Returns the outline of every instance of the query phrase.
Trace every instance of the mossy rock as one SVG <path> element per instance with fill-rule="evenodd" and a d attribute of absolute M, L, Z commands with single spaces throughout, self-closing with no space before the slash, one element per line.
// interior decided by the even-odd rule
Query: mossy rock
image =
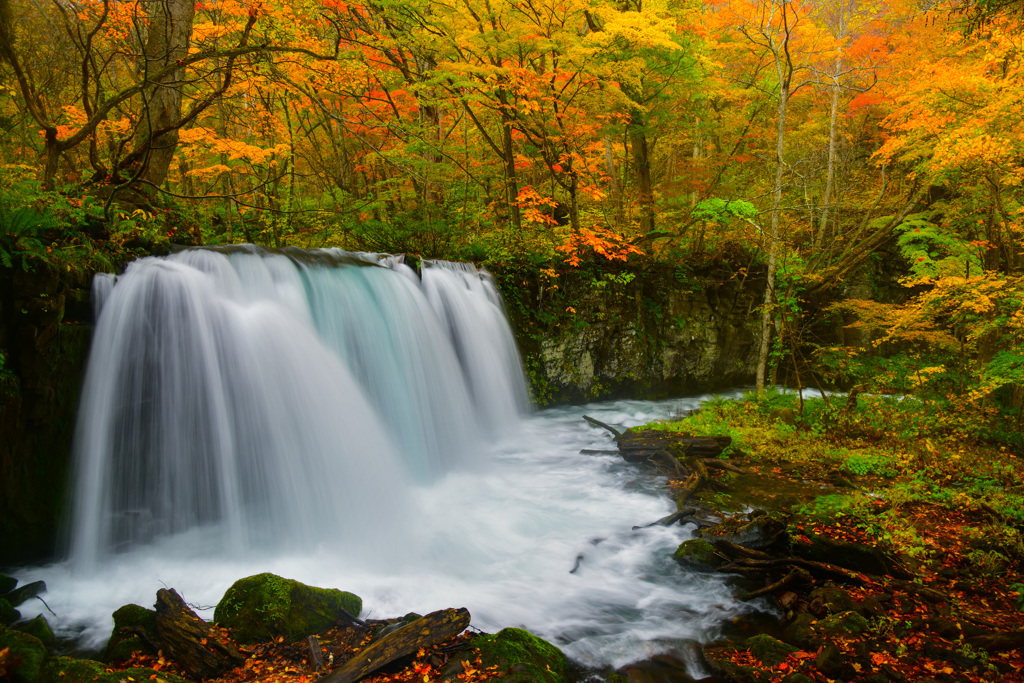
<path fill-rule="evenodd" d="M 4 629 L 0 634 L 0 651 L 10 649 L 3 662 L 3 669 L 5 669 L 10 680 L 28 683 L 34 683 L 40 679 L 43 663 L 47 655 L 46 647 L 37 637 L 14 629 Z"/>
<path fill-rule="evenodd" d="M 739 683 L 758 683 L 769 680 L 770 673 L 765 673 L 753 667 L 741 666 L 732 662 L 730 657 L 737 649 L 732 645 L 720 647 L 709 647 L 704 650 L 705 659 L 711 669 L 718 678 Z"/>
<path fill-rule="evenodd" d="M 242 644 L 270 640 L 279 636 L 295 639 L 325 631 L 345 620 L 345 613 L 357 617 L 362 608 L 362 600 L 354 594 L 335 589 L 317 588 L 267 573 L 241 579 L 231 586 L 215 608 L 214 620 L 222 626 L 231 629 L 236 640 Z"/>
<path fill-rule="evenodd" d="M 37 615 L 35 618 L 23 624 L 17 626 L 18 630 L 38 638 L 45 646 L 49 647 L 56 643 L 56 638 L 47 620 L 41 615 Z"/>
<path fill-rule="evenodd" d="M 694 533 L 699 537 L 712 542 L 720 540 L 728 541 L 747 548 L 761 550 L 773 547 L 782 546 L 788 543 L 787 524 L 786 518 L 782 515 L 777 513 L 765 513 L 751 519 L 733 518 L 714 526 L 699 529 Z"/>
<path fill-rule="evenodd" d="M 8 626 L 18 621 L 21 617 L 20 612 L 13 607 L 11 605 L 7 600 L 0 598 L 0 625 L 4 626 Z"/>
<path fill-rule="evenodd" d="M 19 580 L 4 574 L 0 574 L 0 596 L 10 592 L 16 588 Z"/>
<path fill-rule="evenodd" d="M 721 558 L 716 555 L 714 546 L 706 540 L 700 538 L 696 538 L 682 542 L 672 556 L 675 560 L 684 565 L 702 571 L 711 570 L 722 564 Z"/>
<path fill-rule="evenodd" d="M 816 636 L 814 628 L 816 621 L 815 617 L 807 612 L 799 614 L 784 628 L 782 636 L 784 641 L 801 649 L 810 649 L 817 646 Z"/>
<path fill-rule="evenodd" d="M 105 665 L 97 661 L 76 659 L 68 657 L 58 657 L 49 661 L 44 668 L 41 683 L 116 683 L 133 680 L 140 683 L 152 681 L 156 683 L 186 683 L 185 679 L 171 673 L 145 668 L 135 668 L 107 672 Z"/>
<path fill-rule="evenodd" d="M 826 610 L 828 614 L 839 614 L 851 611 L 857 609 L 857 605 L 849 593 L 842 588 L 831 583 L 829 583 L 811 591 L 810 595 L 812 606 L 811 612 L 815 611 L 813 607 L 814 601 L 819 601 Z M 818 614 L 822 614 L 819 610 Z"/>
<path fill-rule="evenodd" d="M 764 664 L 773 667 L 783 662 L 790 653 L 795 652 L 799 649 L 765 634 L 760 634 L 748 638 L 745 644 L 750 653 Z"/>
<path fill-rule="evenodd" d="M 110 638 L 103 652 L 103 660 L 107 662 L 116 662 L 127 661 L 136 651 L 152 652 L 152 648 L 137 632 L 140 628 L 152 637 L 156 634 L 156 611 L 133 604 L 128 604 L 119 608 L 113 613 L 114 627 Z"/>
<path fill-rule="evenodd" d="M 869 630 L 870 626 L 867 619 L 855 611 L 850 611 L 844 613 L 833 615 L 819 621 L 817 625 L 818 630 L 830 636 L 839 636 L 858 635 L 864 633 Z"/>
<path fill-rule="evenodd" d="M 498 666 L 500 671 L 505 674 L 502 680 L 508 683 L 569 683 L 568 667 L 565 655 L 555 646 L 523 629 L 513 628 L 506 628 L 496 634 L 476 636 L 473 640 L 473 645 L 479 650 L 483 666 Z"/>

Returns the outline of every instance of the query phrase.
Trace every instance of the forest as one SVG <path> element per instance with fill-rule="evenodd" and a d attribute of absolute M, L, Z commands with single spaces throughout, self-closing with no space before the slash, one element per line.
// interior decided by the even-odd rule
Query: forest
<path fill-rule="evenodd" d="M 673 267 L 681 287 L 700 269 L 714 269 L 763 289 L 757 387 L 771 382 L 773 367 L 808 363 L 825 382 L 898 390 L 931 389 L 976 416 L 1024 406 L 1021 297 L 1021 44 L 1024 22 L 1018 3 L 1002 0 L 934 2 L 749 2 L 420 0 L 350 4 L 334 0 L 235 2 L 35 2 L 3 0 L 0 28 L 1 256 L 5 267 L 120 260 L 170 243 L 334 247 L 476 261 L 502 274 L 507 296 L 526 283 L 555 292 L 560 277 L 584 269 L 610 281 L 628 283 L 630 263 L 658 262 Z M 883 377 L 862 352 L 807 333 L 824 295 L 830 310 L 856 320 L 875 347 L 904 358 L 906 366 Z"/>

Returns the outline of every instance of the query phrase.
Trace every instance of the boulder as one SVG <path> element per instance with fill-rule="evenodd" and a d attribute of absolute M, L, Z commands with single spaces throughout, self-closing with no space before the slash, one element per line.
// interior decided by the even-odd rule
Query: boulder
<path fill-rule="evenodd" d="M 18 583 L 18 580 L 14 578 L 1 573 L 0 574 L 0 597 L 15 589 Z"/>
<path fill-rule="evenodd" d="M 7 626 L 12 624 L 21 619 L 21 613 L 13 607 L 7 600 L 0 598 L 0 626 Z"/>
<path fill-rule="evenodd" d="M 56 643 L 56 638 L 50 626 L 45 618 L 41 615 L 37 615 L 35 618 L 23 624 L 17 626 L 18 630 L 38 638 L 45 646 L 50 647 Z"/>
<path fill-rule="evenodd" d="M 46 585 L 44 581 L 35 581 L 12 590 L 3 596 L 13 607 L 18 607 L 26 601 L 46 592 Z"/>
<path fill-rule="evenodd" d="M 701 538 L 696 538 L 685 541 L 679 545 L 673 556 L 680 564 L 702 571 L 710 571 L 721 565 L 723 561 L 716 553 L 713 544 Z"/>
<path fill-rule="evenodd" d="M 0 631 L 0 653 L 4 653 L 0 661 L 0 680 L 10 680 L 15 682 L 32 683 L 39 681 L 42 671 L 42 666 L 47 654 L 46 646 L 35 636 L 10 628 Z"/>
<path fill-rule="evenodd" d="M 340 622 L 349 623 L 362 610 L 362 600 L 354 594 L 335 589 L 318 588 L 268 573 L 242 578 L 231 586 L 215 608 L 214 620 L 222 626 L 231 629 L 236 640 L 242 644 L 270 640 L 278 636 L 296 639 L 328 630 Z"/>
<path fill-rule="evenodd" d="M 776 639 L 766 634 L 760 634 L 748 638 L 745 644 L 750 653 L 765 665 L 773 667 L 785 661 L 789 653 L 795 652 L 798 648 Z"/>
<path fill-rule="evenodd" d="M 569 683 L 568 667 L 565 655 L 555 646 L 523 629 L 513 628 L 506 628 L 495 635 L 480 635 L 473 639 L 473 644 L 480 652 L 483 666 L 498 666 L 500 671 L 504 673 L 502 680 L 506 683 Z"/>
<path fill-rule="evenodd" d="M 135 651 L 153 652 L 151 644 L 156 634 L 156 611 L 133 604 L 127 604 L 113 612 L 114 626 L 113 631 L 103 652 L 103 660 L 107 662 L 127 661 Z"/>

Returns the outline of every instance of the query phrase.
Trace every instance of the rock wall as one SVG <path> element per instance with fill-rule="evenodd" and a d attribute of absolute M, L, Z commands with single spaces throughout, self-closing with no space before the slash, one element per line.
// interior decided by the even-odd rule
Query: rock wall
<path fill-rule="evenodd" d="M 548 290 L 547 301 L 538 289 L 531 315 L 515 315 L 515 309 L 524 310 L 524 306 L 509 306 L 536 400 L 541 404 L 582 402 L 623 397 L 650 399 L 753 384 L 760 330 L 756 312 L 760 297 L 757 283 L 709 278 L 705 281 L 680 284 L 671 269 L 659 268 L 600 279 L 563 273 L 556 290 Z"/>
<path fill-rule="evenodd" d="M 67 493 L 70 449 L 79 391 L 91 334 L 88 285 L 92 274 L 62 272 L 40 265 L 27 272 L 19 268 L 0 268 L 0 353 L 5 354 L 0 371 L 0 567 L 52 557 Z"/>

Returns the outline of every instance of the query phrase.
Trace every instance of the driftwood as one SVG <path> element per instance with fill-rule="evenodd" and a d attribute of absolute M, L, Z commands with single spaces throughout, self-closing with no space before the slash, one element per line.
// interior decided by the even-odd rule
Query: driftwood
<path fill-rule="evenodd" d="M 784 577 L 768 586 L 748 593 L 738 599 L 742 601 L 748 601 L 766 595 L 770 594 L 797 581 L 801 581 L 805 583 L 813 583 L 813 578 L 807 570 L 799 567 L 795 567 Z"/>
<path fill-rule="evenodd" d="M 654 430 L 645 430 L 637 432 L 631 431 L 616 437 L 617 444 L 624 457 L 628 453 L 638 454 L 644 451 L 670 450 L 679 451 L 687 457 L 713 458 L 721 454 L 725 448 L 731 444 L 731 438 L 727 436 L 709 437 L 699 437 L 669 432 Z"/>
<path fill-rule="evenodd" d="M 622 434 L 619 430 L 607 424 L 589 416 L 583 415 L 584 420 L 593 425 L 607 430 L 612 433 L 614 437 L 619 438 Z"/>
<path fill-rule="evenodd" d="M 328 675 L 318 679 L 317 683 L 353 683 L 394 661 L 416 653 L 419 649 L 444 641 L 462 633 L 470 624 L 470 614 L 465 608 L 440 610 L 427 615 L 382 637 L 365 648 Z"/>
<path fill-rule="evenodd" d="M 189 677 L 199 679 L 214 678 L 244 663 L 245 658 L 229 640 L 223 638 L 189 608 L 179 594 L 171 589 L 161 589 L 157 592 L 156 611 L 156 640 L 163 652 L 180 667 Z"/>

